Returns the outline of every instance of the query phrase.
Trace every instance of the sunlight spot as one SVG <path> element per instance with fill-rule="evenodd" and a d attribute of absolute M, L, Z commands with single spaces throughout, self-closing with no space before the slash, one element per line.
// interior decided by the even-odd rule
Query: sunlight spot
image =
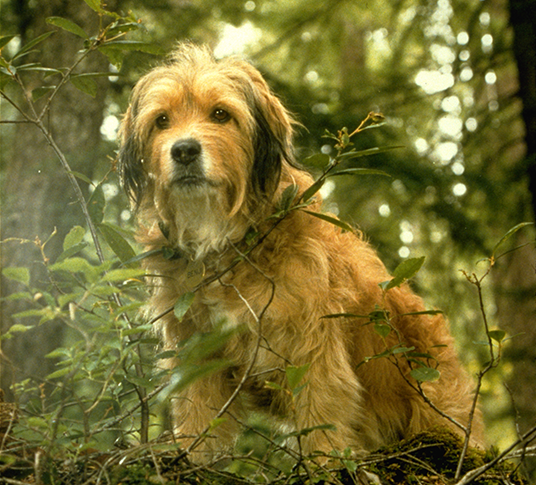
<path fill-rule="evenodd" d="M 312 106 L 311 111 L 315 114 L 329 114 L 330 111 L 328 105 L 325 103 L 316 103 Z"/>
<path fill-rule="evenodd" d="M 453 194 L 458 197 L 463 196 L 467 191 L 467 187 L 465 184 L 461 183 L 456 183 L 452 189 Z"/>
<path fill-rule="evenodd" d="M 418 153 L 422 155 L 423 154 L 429 149 L 429 145 L 426 139 L 422 138 L 417 138 L 414 143 L 416 149 Z"/>
<path fill-rule="evenodd" d="M 485 81 L 486 83 L 491 85 L 496 83 L 497 79 L 497 76 L 494 71 L 488 71 L 485 75 Z"/>
<path fill-rule="evenodd" d="M 119 192 L 119 188 L 116 184 L 110 183 L 105 183 L 103 184 L 102 185 L 103 193 L 104 195 L 106 200 L 109 200 L 116 196 Z"/>
<path fill-rule="evenodd" d="M 402 246 L 399 250 L 398 253 L 401 258 L 408 258 L 410 255 L 410 250 L 406 246 Z"/>
<path fill-rule="evenodd" d="M 453 95 L 454 96 L 449 96 L 443 99 L 441 103 L 441 107 L 443 111 L 450 113 L 459 113 L 461 108 L 461 104 L 459 99 L 457 96 Z"/>
<path fill-rule="evenodd" d="M 327 180 L 322 187 L 319 192 L 322 198 L 325 199 L 329 197 L 329 196 L 334 190 L 336 186 L 335 182 L 331 180 Z"/>
<path fill-rule="evenodd" d="M 493 38 L 491 34 L 486 34 L 482 37 L 481 41 L 482 47 L 482 51 L 485 53 L 489 53 L 492 51 L 493 47 Z"/>
<path fill-rule="evenodd" d="M 491 100 L 488 104 L 488 109 L 491 111 L 497 111 L 499 108 L 499 104 L 497 100 Z"/>
<path fill-rule="evenodd" d="M 436 243 L 437 243 L 441 242 L 443 238 L 443 234 L 439 230 L 435 230 L 431 232 L 430 237 L 431 242 Z"/>
<path fill-rule="evenodd" d="M 439 119 L 438 124 L 440 131 L 449 136 L 453 138 L 460 138 L 462 130 L 463 124 L 461 119 L 457 117 L 452 115 L 448 115 L 443 117 Z"/>
<path fill-rule="evenodd" d="M 319 77 L 318 72 L 313 70 L 311 70 L 305 74 L 305 80 L 310 83 L 314 83 L 318 81 Z"/>
<path fill-rule="evenodd" d="M 467 32 L 463 31 L 457 35 L 457 43 L 460 45 L 467 45 L 469 41 L 469 35 Z"/>
<path fill-rule="evenodd" d="M 246 22 L 239 27 L 235 27 L 230 24 L 225 24 L 221 31 L 220 41 L 214 50 L 215 57 L 220 58 L 231 55 L 239 54 L 244 52 L 248 46 L 256 43 L 261 37 L 261 29 L 254 27 L 252 23 Z"/>
<path fill-rule="evenodd" d="M 449 73 L 443 73 L 439 71 L 435 71 L 421 70 L 417 75 L 414 82 L 428 94 L 434 94 L 443 91 L 452 87 L 455 81 L 453 75 Z"/>
<path fill-rule="evenodd" d="M 457 161 L 458 162 L 454 162 L 451 167 L 452 172 L 456 175 L 461 175 L 464 173 L 465 169 L 464 165 L 461 162 Z"/>
<path fill-rule="evenodd" d="M 430 49 L 433 57 L 440 65 L 451 64 L 455 61 L 455 53 L 451 48 L 447 46 L 443 46 L 436 44 L 432 44 Z"/>
<path fill-rule="evenodd" d="M 464 82 L 470 81 L 473 77 L 473 71 L 470 67 L 466 66 L 461 70 L 460 75 L 460 79 L 463 83 Z"/>
<path fill-rule="evenodd" d="M 453 142 L 442 142 L 444 143 L 439 143 L 434 151 L 435 156 L 439 160 L 441 164 L 446 165 L 457 155 L 458 151 L 458 147 L 457 143 Z"/>
<path fill-rule="evenodd" d="M 389 205 L 386 203 L 385 203 L 381 205 L 380 206 L 378 209 L 379 214 L 383 217 L 387 217 L 391 214 L 391 210 Z"/>
<path fill-rule="evenodd" d="M 471 117 L 472 118 L 468 118 L 465 123 L 466 129 L 471 132 L 473 132 L 477 130 L 478 124 L 477 120 L 475 118 Z"/>
<path fill-rule="evenodd" d="M 402 231 L 399 236 L 401 241 L 405 244 L 409 244 L 413 242 L 414 238 L 414 236 L 412 232 L 410 231 Z"/>
<path fill-rule="evenodd" d="M 484 12 L 480 14 L 479 19 L 480 22 L 482 26 L 489 26 L 490 22 L 490 15 L 488 12 Z"/>
<path fill-rule="evenodd" d="M 464 62 L 468 61 L 470 58 L 470 51 L 466 49 L 460 51 L 459 56 L 458 56 L 461 61 Z"/>
<path fill-rule="evenodd" d="M 100 129 L 100 131 L 105 140 L 110 141 L 115 141 L 117 138 L 117 134 L 120 124 L 119 120 L 116 116 L 112 115 L 107 115 L 104 119 Z"/>

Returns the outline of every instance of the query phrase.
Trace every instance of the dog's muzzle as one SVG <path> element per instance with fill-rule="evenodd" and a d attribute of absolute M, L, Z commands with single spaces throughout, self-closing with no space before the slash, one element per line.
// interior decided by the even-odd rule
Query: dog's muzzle
<path fill-rule="evenodd" d="M 192 138 L 175 141 L 170 150 L 170 156 L 174 163 L 174 173 L 173 182 L 181 186 L 186 186 L 190 187 L 203 185 L 207 182 L 202 165 L 202 146 L 198 141 Z"/>
<path fill-rule="evenodd" d="M 187 166 L 199 160 L 202 151 L 201 144 L 197 140 L 189 138 L 191 139 L 180 140 L 174 143 L 171 149 L 171 156 L 173 160 L 177 163 L 181 165 Z"/>

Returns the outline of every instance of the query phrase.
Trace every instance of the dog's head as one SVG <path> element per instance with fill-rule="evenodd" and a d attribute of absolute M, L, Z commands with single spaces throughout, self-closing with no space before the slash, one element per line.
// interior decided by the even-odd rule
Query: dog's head
<path fill-rule="evenodd" d="M 171 237 L 179 244 L 197 244 L 193 239 L 234 237 L 233 231 L 240 232 L 232 220 L 252 218 L 259 205 L 268 203 L 276 190 L 282 170 L 292 162 L 292 130 L 293 120 L 257 70 L 247 62 L 232 58 L 217 61 L 207 48 L 183 43 L 172 54 L 165 64 L 152 70 L 139 80 L 132 93 L 131 102 L 122 124 L 119 168 L 123 184 L 135 207 L 144 213 L 144 217 L 157 219 L 170 227 Z"/>

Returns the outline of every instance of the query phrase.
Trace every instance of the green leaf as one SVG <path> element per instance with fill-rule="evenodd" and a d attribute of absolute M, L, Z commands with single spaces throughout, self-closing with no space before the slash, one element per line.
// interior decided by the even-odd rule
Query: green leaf
<path fill-rule="evenodd" d="M 353 228 L 348 224 L 336 218 L 323 213 L 320 213 L 307 210 L 304 210 L 306 213 L 330 223 L 344 230 L 349 232 L 353 232 Z"/>
<path fill-rule="evenodd" d="M 30 273 L 28 269 L 24 267 L 7 267 L 2 270 L 2 274 L 7 278 L 18 282 L 28 286 L 30 282 Z"/>
<path fill-rule="evenodd" d="M 56 89 L 56 86 L 41 86 L 32 90 L 31 95 L 32 93 L 32 98 L 35 102 L 36 101 L 51 92 L 55 89 Z"/>
<path fill-rule="evenodd" d="M 385 291 L 399 286 L 412 277 L 418 272 L 424 263 L 425 257 L 421 257 L 419 258 L 410 258 L 405 260 L 395 269 L 393 273 L 394 277 L 391 280 L 380 283 L 379 286 Z"/>
<path fill-rule="evenodd" d="M 354 150 L 344 153 L 338 156 L 338 160 L 342 161 L 374 155 L 401 148 L 404 148 L 404 146 L 389 146 L 385 147 L 375 147 L 358 151 Z"/>
<path fill-rule="evenodd" d="M 122 282 L 126 280 L 134 278 L 138 278 L 145 275 L 145 270 L 140 268 L 121 268 L 108 271 L 101 280 L 103 282 Z"/>
<path fill-rule="evenodd" d="M 5 36 L 0 36 L 0 50 L 12 40 L 15 36 L 16 35 L 9 35 Z"/>
<path fill-rule="evenodd" d="M 385 338 L 390 334 L 391 330 L 391 329 L 390 325 L 379 323 L 374 324 L 374 329 L 378 335 L 379 335 L 383 338 Z"/>
<path fill-rule="evenodd" d="M 55 263 L 49 267 L 50 271 L 64 271 L 68 273 L 79 273 L 84 275 L 87 281 L 95 281 L 104 268 L 92 266 L 86 259 L 79 257 L 72 257 Z"/>
<path fill-rule="evenodd" d="M 72 247 L 81 243 L 84 237 L 86 232 L 84 228 L 80 226 L 74 226 L 69 232 L 66 236 L 63 243 L 63 250 L 65 251 Z"/>
<path fill-rule="evenodd" d="M 350 168 L 342 170 L 328 174 L 329 177 L 337 176 L 342 175 L 375 175 L 391 177 L 390 175 L 385 172 L 380 170 L 361 168 Z"/>
<path fill-rule="evenodd" d="M 121 23 L 115 22 L 116 25 L 112 26 L 108 31 L 108 37 L 116 36 L 116 35 L 139 30 L 144 28 L 141 23 L 137 22 L 129 22 Z"/>
<path fill-rule="evenodd" d="M 13 60 L 17 59 L 28 53 L 31 49 L 37 45 L 42 42 L 55 33 L 55 31 L 49 31 L 39 36 L 25 44 L 12 59 Z"/>
<path fill-rule="evenodd" d="M 40 417 L 31 417 L 27 418 L 26 422 L 29 427 L 36 428 L 47 429 L 51 426 L 52 420 L 48 420 Z"/>
<path fill-rule="evenodd" d="M 186 366 L 180 365 L 176 368 L 177 372 L 173 374 L 169 380 L 169 385 L 159 394 L 158 398 L 161 403 L 167 401 L 170 395 L 174 394 L 190 385 L 193 382 L 207 376 L 212 375 L 217 372 L 229 367 L 231 365 L 228 361 L 221 359 L 216 359 L 193 366 Z"/>
<path fill-rule="evenodd" d="M 296 196 L 299 189 L 297 185 L 292 184 L 287 186 L 283 192 L 277 206 L 280 211 L 287 212 L 290 207 Z"/>
<path fill-rule="evenodd" d="M 362 315 L 350 313 L 339 313 L 335 314 L 331 314 L 325 315 L 320 318 L 324 319 L 345 318 L 369 318 L 369 315 Z"/>
<path fill-rule="evenodd" d="M 85 175 L 79 172 L 73 171 L 67 171 L 67 173 L 71 174 L 77 178 L 83 181 L 89 185 L 93 185 L 93 182 Z"/>
<path fill-rule="evenodd" d="M 411 371 L 410 374 L 413 378 L 419 382 L 432 382 L 437 381 L 440 377 L 440 372 L 436 369 L 430 367 L 422 366 Z"/>
<path fill-rule="evenodd" d="M 324 169 L 328 165 L 330 161 L 330 157 L 326 154 L 320 153 L 311 156 L 304 159 L 303 164 L 308 167 Z"/>
<path fill-rule="evenodd" d="M 124 264 L 133 259 L 136 255 L 135 251 L 121 234 L 111 225 L 106 223 L 103 223 L 98 225 L 100 231 L 107 243 L 123 264 Z"/>
<path fill-rule="evenodd" d="M 100 47 L 99 49 L 102 54 L 105 55 L 109 62 L 119 71 L 121 70 L 123 61 L 125 56 L 125 53 L 119 50 L 113 49 L 107 49 L 104 47 Z"/>
<path fill-rule="evenodd" d="M 284 439 L 291 437 L 305 436 L 315 431 L 335 431 L 338 429 L 334 425 L 330 424 L 324 424 L 302 429 L 297 431 L 292 432 L 280 437 Z"/>
<path fill-rule="evenodd" d="M 269 381 L 265 381 L 264 386 L 264 387 L 269 389 L 281 391 L 283 390 L 282 386 L 274 382 Z"/>
<path fill-rule="evenodd" d="M 186 313 L 192 304 L 196 294 L 192 292 L 188 292 L 180 296 L 174 307 L 174 312 L 176 317 L 180 322 L 184 317 Z"/>
<path fill-rule="evenodd" d="M 504 339 L 506 335 L 506 332 L 502 330 L 498 329 L 499 330 L 492 330 L 488 331 L 488 335 L 491 339 L 497 341 L 495 342 L 501 343 Z"/>
<path fill-rule="evenodd" d="M 88 201 L 87 205 L 89 214 L 93 222 L 98 225 L 102 222 L 104 215 L 104 210 L 106 203 L 104 194 L 102 184 L 98 184 L 95 188 Z"/>
<path fill-rule="evenodd" d="M 56 261 L 56 262 L 60 262 L 68 258 L 70 258 L 81 251 L 88 246 L 88 243 L 84 242 L 80 242 L 82 243 L 76 244 L 68 249 L 62 253 L 60 255 Z"/>
<path fill-rule="evenodd" d="M 429 315 L 434 316 L 439 314 L 443 314 L 444 312 L 440 310 L 423 310 L 425 311 L 409 312 L 402 314 L 405 315 L 410 315 L 408 316 L 415 315 Z"/>
<path fill-rule="evenodd" d="M 164 249 L 162 248 L 158 249 L 150 250 L 134 256 L 134 257 L 128 260 L 123 263 L 124 266 L 128 266 L 143 260 L 144 259 L 160 254 L 164 254 Z"/>
<path fill-rule="evenodd" d="M 49 308 L 42 308 L 40 309 L 35 309 L 23 311 L 12 315 L 13 318 L 21 318 L 38 317 L 50 319 L 54 318 L 54 312 Z"/>
<path fill-rule="evenodd" d="M 99 47 L 99 50 L 105 52 L 110 50 L 129 51 L 137 51 L 155 55 L 163 55 L 167 52 L 160 45 L 153 43 L 131 40 L 116 40 L 114 41 L 105 42 L 105 43 Z"/>
<path fill-rule="evenodd" d="M 495 254 L 498 249 L 502 244 L 516 233 L 521 229 L 527 226 L 535 224 L 531 222 L 525 222 L 516 225 L 507 232 L 494 247 L 492 252 L 492 256 L 495 257 Z"/>
<path fill-rule="evenodd" d="M 71 76 L 70 79 L 71 82 L 76 88 L 84 93 L 89 95 L 94 98 L 96 97 L 98 90 L 97 85 L 93 78 L 95 75 L 87 74 L 81 74 L 79 75 Z"/>
<path fill-rule="evenodd" d="M 87 5 L 93 10 L 98 13 L 99 13 L 103 10 L 101 4 L 101 0 L 84 0 Z"/>
<path fill-rule="evenodd" d="M 10 334 L 13 333 L 23 333 L 31 329 L 31 328 L 32 327 L 21 324 L 15 324 L 11 326 L 8 331 Z"/>
<path fill-rule="evenodd" d="M 26 300 L 28 301 L 33 300 L 33 294 L 27 291 L 23 291 L 21 292 L 16 292 L 12 293 L 5 297 L 5 300 L 11 301 L 22 300 Z"/>
<path fill-rule="evenodd" d="M 69 367 L 65 367 L 67 368 L 60 369 L 52 373 L 47 376 L 47 379 L 51 379 L 49 380 L 55 379 L 66 376 L 68 374 L 72 371 Z"/>
<path fill-rule="evenodd" d="M 300 198 L 300 200 L 306 202 L 310 199 L 321 189 L 324 184 L 326 180 L 326 178 L 320 178 L 315 182 L 308 188 L 306 189 Z"/>
<path fill-rule="evenodd" d="M 86 39 L 89 37 L 85 31 L 78 25 L 70 20 L 60 17 L 50 17 L 46 19 L 46 22 L 57 27 L 61 28 L 82 38 Z"/>
<path fill-rule="evenodd" d="M 299 367 L 289 365 L 285 369 L 286 376 L 288 384 L 291 389 L 295 389 L 300 383 L 309 369 L 311 364 L 307 364 Z"/>

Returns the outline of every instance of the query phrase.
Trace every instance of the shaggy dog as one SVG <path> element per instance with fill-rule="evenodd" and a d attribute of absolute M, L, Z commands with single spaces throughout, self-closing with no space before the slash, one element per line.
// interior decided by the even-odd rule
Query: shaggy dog
<path fill-rule="evenodd" d="M 467 426 L 473 399 L 471 383 L 459 365 L 447 327 L 442 317 L 423 314 L 423 302 L 405 285 L 384 292 L 378 283 L 391 279 L 380 259 L 357 232 L 347 232 L 302 210 L 292 210 L 282 218 L 273 217 L 283 193 L 290 185 L 298 188 L 295 203 L 314 181 L 293 159 L 292 137 L 294 121 L 257 70 L 245 61 L 233 58 L 215 60 L 207 48 L 182 43 L 165 63 L 143 76 L 135 86 L 122 126 L 119 167 L 123 183 L 137 212 L 140 224 L 139 238 L 150 252 L 145 262 L 153 291 L 149 305 L 167 350 L 180 352 L 188 338 L 223 327 L 238 329 L 216 353 L 231 365 L 198 379 L 172 397 L 173 423 L 183 446 L 194 443 L 206 459 L 233 446 L 243 416 L 252 411 L 266 411 L 281 424 L 299 430 L 309 429 L 298 441 L 302 452 L 342 450 L 367 451 L 436 425 L 445 425 L 461 432 L 458 425 Z M 441 372 L 438 381 L 419 384 L 410 374 L 421 359 Z M 195 299 L 183 318 L 170 310 L 183 295 L 194 290 Z M 288 369 L 307 369 L 303 381 L 289 390 Z M 319 212 L 321 203 L 318 194 L 306 210 Z M 168 359 L 169 369 L 181 365 L 180 356 Z M 367 314 L 382 316 L 380 331 Z M 476 418 L 473 434 L 478 437 L 480 422 Z M 205 433 L 205 440 L 194 440 L 201 433 Z"/>

